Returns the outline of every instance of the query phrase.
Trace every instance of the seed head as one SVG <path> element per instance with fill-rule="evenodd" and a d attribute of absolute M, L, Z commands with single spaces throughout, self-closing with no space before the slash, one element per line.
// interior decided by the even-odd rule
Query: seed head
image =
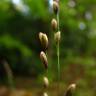
<path fill-rule="evenodd" d="M 57 14 L 59 9 L 59 4 L 55 1 L 53 1 L 53 10 L 55 14 Z"/>
<path fill-rule="evenodd" d="M 42 45 L 45 49 L 48 47 L 48 38 L 46 34 L 41 32 L 39 34 L 39 38 Z"/>
<path fill-rule="evenodd" d="M 60 40 L 61 38 L 61 32 L 59 31 L 54 34 L 54 38 L 57 44 Z"/>
<path fill-rule="evenodd" d="M 43 79 L 44 83 L 44 87 L 47 88 L 49 84 L 49 81 L 47 77 L 44 77 Z"/>
<path fill-rule="evenodd" d="M 53 18 L 51 22 L 52 29 L 55 30 L 57 29 L 57 20 Z"/>
<path fill-rule="evenodd" d="M 45 92 L 44 91 L 43 96 L 47 96 L 49 95 Z"/>
<path fill-rule="evenodd" d="M 72 83 L 74 84 L 69 85 L 68 89 L 75 90 L 76 86 L 76 84 Z"/>
<path fill-rule="evenodd" d="M 76 84 L 73 84 L 69 85 L 69 86 L 66 92 L 65 96 L 72 96 L 73 92 L 76 88 Z"/>
<path fill-rule="evenodd" d="M 58 2 L 60 1 L 58 0 L 52 0 Z"/>
<path fill-rule="evenodd" d="M 58 3 L 59 3 L 59 0 L 52 0 L 55 1 Z"/>
<path fill-rule="evenodd" d="M 49 68 L 48 67 L 48 61 L 46 55 L 42 50 L 40 53 L 40 58 L 42 62 L 44 65 L 45 69 Z"/>

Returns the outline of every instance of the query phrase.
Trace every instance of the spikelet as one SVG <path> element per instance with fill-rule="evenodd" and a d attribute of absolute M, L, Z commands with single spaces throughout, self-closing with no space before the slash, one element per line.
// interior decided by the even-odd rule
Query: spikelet
<path fill-rule="evenodd" d="M 61 32 L 59 31 L 54 34 L 54 39 L 57 44 L 60 40 L 61 38 Z"/>
<path fill-rule="evenodd" d="M 44 65 L 45 69 L 49 68 L 48 67 L 48 61 L 46 55 L 42 50 L 40 53 L 40 58 L 42 62 Z"/>
<path fill-rule="evenodd" d="M 44 87 L 47 88 L 49 84 L 49 81 L 47 77 L 43 77 Z"/>
<path fill-rule="evenodd" d="M 58 3 L 59 3 L 59 0 L 52 0 L 55 1 Z"/>
<path fill-rule="evenodd" d="M 43 96 L 47 96 L 49 95 L 45 92 L 44 91 Z"/>
<path fill-rule="evenodd" d="M 59 9 L 59 4 L 55 1 L 53 1 L 53 10 L 55 14 L 57 14 Z"/>
<path fill-rule="evenodd" d="M 69 86 L 66 92 L 65 96 L 72 96 L 73 92 L 76 88 L 76 84 L 73 84 L 69 85 Z"/>
<path fill-rule="evenodd" d="M 41 44 L 44 48 L 45 50 L 48 46 L 48 38 L 46 34 L 41 32 L 39 33 L 39 37 Z"/>
<path fill-rule="evenodd" d="M 57 29 L 57 24 L 58 26 L 57 21 L 57 20 L 53 18 L 51 22 L 52 29 L 55 30 Z"/>

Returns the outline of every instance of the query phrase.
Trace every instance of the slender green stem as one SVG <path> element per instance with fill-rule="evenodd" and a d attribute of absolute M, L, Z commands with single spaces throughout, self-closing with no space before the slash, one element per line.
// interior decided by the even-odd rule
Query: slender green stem
<path fill-rule="evenodd" d="M 50 68 L 47 68 L 46 71 L 46 77 L 48 74 L 48 69 Z M 47 59 L 48 59 L 48 55 L 47 51 L 45 52 L 46 54 Z"/>
<path fill-rule="evenodd" d="M 59 41 L 57 44 L 57 54 L 58 66 L 58 82 L 60 79 L 60 54 L 59 50 L 60 52 L 59 45 Z"/>
<path fill-rule="evenodd" d="M 58 66 L 57 64 L 58 72 L 58 94 L 59 96 L 60 85 L 59 87 L 60 75 L 60 48 L 59 41 L 58 41 L 56 46 L 57 48 L 57 60 Z M 57 31 L 60 31 L 59 24 L 59 12 L 58 10 L 57 17 L 57 22 L 58 26 Z"/>
<path fill-rule="evenodd" d="M 60 78 L 60 47 L 59 49 L 60 45 L 58 41 L 57 46 L 57 54 L 58 66 L 58 82 Z M 60 30 L 59 25 L 59 10 L 57 16 L 58 30 L 57 28 L 58 32 Z"/>
<path fill-rule="evenodd" d="M 59 25 L 59 12 L 58 10 L 57 18 L 58 28 L 58 32 L 60 30 Z"/>

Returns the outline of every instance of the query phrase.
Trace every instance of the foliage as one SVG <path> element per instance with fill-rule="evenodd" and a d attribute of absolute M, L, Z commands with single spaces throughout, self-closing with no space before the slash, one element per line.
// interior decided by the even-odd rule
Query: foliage
<path fill-rule="evenodd" d="M 1 0 L 0 3 L 0 57 L 2 61 L 2 57 L 3 58 L 8 60 L 8 62 L 12 68 L 14 74 L 33 75 L 37 76 L 38 75 L 42 76 L 41 75 L 44 70 L 39 60 L 39 56 L 38 55 L 42 48 L 38 39 L 38 32 L 44 32 L 48 35 L 50 44 L 48 49 L 51 55 L 50 59 L 53 59 L 49 61 L 52 63 L 52 72 L 56 73 L 55 67 L 56 61 L 56 56 L 55 58 L 56 53 L 51 50 L 55 50 L 54 45 L 50 46 L 52 42 L 53 38 L 51 38 L 52 30 L 50 27 L 50 22 L 52 18 L 53 17 L 51 8 L 49 8 L 48 0 L 21 0 L 21 3 L 16 4 L 12 3 L 12 0 Z M 77 64 L 79 65 L 86 70 L 86 76 L 83 81 L 80 79 L 85 84 L 86 80 L 88 84 L 88 82 L 92 80 L 87 78 L 92 77 L 92 79 L 96 79 L 95 76 L 96 71 L 94 70 L 95 62 L 94 58 L 96 57 L 96 43 L 95 45 L 96 39 L 96 21 L 96 11 L 95 13 L 96 5 L 96 0 L 61 0 L 60 5 L 60 26 L 62 33 L 62 38 L 60 46 L 61 53 L 60 57 L 61 61 L 60 62 L 63 70 L 70 68 L 71 64 Z M 3 70 L 2 66 L 0 65 L 1 72 Z M 78 73 L 78 70 L 74 69 L 77 73 Z M 90 83 L 90 87 L 92 85 L 94 83 Z M 96 90 L 96 87 L 92 89 Z M 69 74 L 65 74 L 66 76 Z M 53 76 L 52 73 L 51 76 Z M 79 57 L 80 59 L 77 58 Z M 75 67 L 78 68 L 80 67 Z"/>

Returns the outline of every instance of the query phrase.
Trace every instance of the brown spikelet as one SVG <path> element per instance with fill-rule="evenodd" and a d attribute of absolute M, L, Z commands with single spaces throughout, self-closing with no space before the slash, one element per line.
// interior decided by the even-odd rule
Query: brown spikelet
<path fill-rule="evenodd" d="M 59 4 L 55 1 L 53 1 L 53 10 L 55 14 L 57 14 L 59 9 Z"/>
<path fill-rule="evenodd" d="M 58 43 L 60 41 L 61 37 L 61 32 L 59 31 L 55 33 L 54 36 L 55 42 Z"/>
<path fill-rule="evenodd" d="M 47 77 L 45 76 L 43 77 L 44 87 L 47 88 L 49 84 L 49 81 Z"/>
<path fill-rule="evenodd" d="M 45 92 L 44 91 L 43 96 L 47 96 L 49 95 Z"/>
<path fill-rule="evenodd" d="M 74 96 L 72 95 L 73 93 L 73 92 L 76 88 L 76 84 L 73 84 L 69 85 L 69 86 L 65 94 L 65 96 Z"/>
<path fill-rule="evenodd" d="M 45 69 L 49 68 L 48 67 L 48 61 L 46 55 L 42 50 L 40 53 L 40 58 L 42 62 L 44 65 Z"/>
<path fill-rule="evenodd" d="M 57 20 L 53 18 L 51 22 L 52 29 L 55 30 L 57 29 Z"/>
<path fill-rule="evenodd" d="M 55 1 L 58 3 L 59 3 L 59 0 L 52 0 Z"/>
<path fill-rule="evenodd" d="M 48 38 L 46 34 L 41 32 L 39 33 L 39 37 L 41 44 L 44 48 L 45 50 L 48 46 Z"/>

